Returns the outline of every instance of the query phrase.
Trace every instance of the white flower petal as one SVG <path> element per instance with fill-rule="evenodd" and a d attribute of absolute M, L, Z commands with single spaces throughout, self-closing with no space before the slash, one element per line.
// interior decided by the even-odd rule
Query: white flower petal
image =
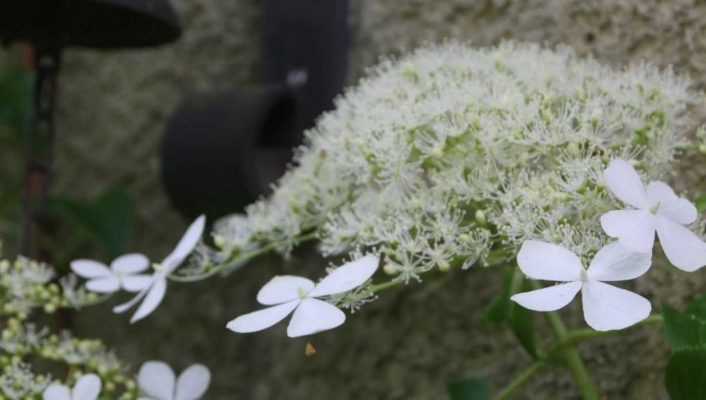
<path fill-rule="evenodd" d="M 124 274 L 134 274 L 143 271 L 149 267 L 149 261 L 147 257 L 141 254 L 137 253 L 132 253 L 121 256 L 115 259 L 111 264 L 111 269 L 116 272 Z"/>
<path fill-rule="evenodd" d="M 148 290 L 149 289 L 144 289 L 129 301 L 125 303 L 113 307 L 113 312 L 118 314 L 123 313 L 131 308 L 138 302 L 147 294 Z"/>
<path fill-rule="evenodd" d="M 122 281 L 122 286 L 126 291 L 131 292 L 138 292 L 145 289 L 150 286 L 154 279 L 155 278 L 151 275 L 140 274 L 138 275 L 123 276 Z"/>
<path fill-rule="evenodd" d="M 205 216 L 201 215 L 188 227 L 185 233 L 175 248 L 162 262 L 162 266 L 165 270 L 165 274 L 168 275 L 181 264 L 184 260 L 193 250 L 200 240 L 205 227 Z"/>
<path fill-rule="evenodd" d="M 651 263 L 651 254 L 645 253 L 637 253 L 628 249 L 618 242 L 613 242 L 600 249 L 591 262 L 587 272 L 589 279 L 600 281 L 618 281 L 634 279 L 642 275 L 649 270 Z"/>
<path fill-rule="evenodd" d="M 143 393 L 157 400 L 172 400 L 175 389 L 175 375 L 170 366 L 163 362 L 157 361 L 148 361 L 143 364 L 138 375 L 138 383 L 139 387 Z"/>
<path fill-rule="evenodd" d="M 623 202 L 632 206 L 640 209 L 648 207 L 648 201 L 644 186 L 641 181 L 640 177 L 631 164 L 623 160 L 617 159 L 611 161 L 608 167 L 604 172 L 604 179 L 607 186 L 614 196 Z"/>
<path fill-rule="evenodd" d="M 372 255 L 368 255 L 344 264 L 332 272 L 318 283 L 314 289 L 308 294 L 312 297 L 317 297 L 341 293 L 349 291 L 359 286 L 368 280 L 377 270 L 379 263 L 379 257 Z"/>
<path fill-rule="evenodd" d="M 247 333 L 254 332 L 266 329 L 276 324 L 285 318 L 300 304 L 300 300 L 295 300 L 289 302 L 242 315 L 230 321 L 226 326 L 229 330 L 239 333 Z"/>
<path fill-rule="evenodd" d="M 166 292 L 167 282 L 166 278 L 162 277 L 154 280 L 154 282 L 148 290 L 146 295 L 143 301 L 129 322 L 134 323 L 146 317 L 154 311 L 160 304 Z"/>
<path fill-rule="evenodd" d="M 706 265 L 706 244 L 694 233 L 687 228 L 663 217 L 657 217 L 657 231 L 660 243 L 668 260 L 676 267 L 685 271 L 692 272 Z"/>
<path fill-rule="evenodd" d="M 575 281 L 551 286 L 544 288 L 522 293 L 515 294 L 510 299 L 524 307 L 536 311 L 554 311 L 564 307 L 571 302 L 583 285 L 580 281 Z"/>
<path fill-rule="evenodd" d="M 88 374 L 79 378 L 73 390 L 73 396 L 72 400 L 96 400 L 101 390 L 102 385 L 100 379 L 97 375 L 93 374 Z"/>
<path fill-rule="evenodd" d="M 179 377 L 176 384 L 176 391 L 175 400 L 196 400 L 201 398 L 207 391 L 211 378 L 210 371 L 205 366 L 198 364 L 194 364 L 182 372 Z"/>
<path fill-rule="evenodd" d="M 287 275 L 274 277 L 261 288 L 257 295 L 257 301 L 264 305 L 271 305 L 284 303 L 292 300 L 299 299 L 301 295 L 305 295 L 311 291 L 315 285 L 311 280 L 302 277 Z"/>
<path fill-rule="evenodd" d="M 589 281 L 584 284 L 582 291 L 582 297 L 584 317 L 590 327 L 598 331 L 619 330 L 635 324 L 648 317 L 651 311 L 651 303 L 643 297 L 630 291 L 597 281 Z"/>
<path fill-rule="evenodd" d="M 120 288 L 120 283 L 118 278 L 114 276 L 110 276 L 108 277 L 92 279 L 86 282 L 86 288 L 91 291 L 101 293 L 112 293 L 116 291 Z"/>
<path fill-rule="evenodd" d="M 344 323 L 346 318 L 345 314 L 338 308 L 326 302 L 312 298 L 307 298 L 302 301 L 295 311 L 289 324 L 287 330 L 287 335 L 292 338 L 304 336 L 335 328 Z"/>
<path fill-rule="evenodd" d="M 697 210 L 693 203 L 686 199 L 678 197 L 668 185 L 660 181 L 650 182 L 647 188 L 647 192 L 651 208 L 659 205 L 657 213 L 683 225 L 687 225 L 693 223 L 697 217 Z"/>
<path fill-rule="evenodd" d="M 63 385 L 57 384 L 51 384 L 44 390 L 43 395 L 43 400 L 71 400 L 71 392 L 69 388 Z"/>
<path fill-rule="evenodd" d="M 636 252 L 651 254 L 654 242 L 655 230 L 655 217 L 647 211 L 641 210 L 615 210 L 603 214 L 600 219 L 602 228 L 608 236 L 618 239 L 621 244 L 627 248 Z"/>
<path fill-rule="evenodd" d="M 517 261 L 520 268 L 524 274 L 530 278 L 538 280 L 563 281 L 575 281 L 580 280 L 583 268 L 580 260 L 575 254 L 561 246 L 541 241 L 532 240 L 528 240 L 523 243 L 517 257 Z"/>
<path fill-rule="evenodd" d="M 111 276 L 113 274 L 108 267 L 102 263 L 92 260 L 82 259 L 71 261 L 71 268 L 74 273 L 82 277 L 87 279 Z"/>

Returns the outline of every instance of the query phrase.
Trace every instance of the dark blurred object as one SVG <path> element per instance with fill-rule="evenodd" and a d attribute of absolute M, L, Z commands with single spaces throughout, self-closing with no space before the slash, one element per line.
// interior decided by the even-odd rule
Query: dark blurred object
<path fill-rule="evenodd" d="M 295 95 L 297 102 L 297 120 L 293 130 L 289 132 L 281 132 L 277 135 L 266 132 L 260 134 L 267 138 L 263 145 L 270 146 L 292 147 L 301 143 L 301 133 L 312 126 L 315 120 L 322 112 L 333 108 L 333 100 L 343 89 L 347 72 L 349 41 L 348 0 L 265 0 L 264 5 L 264 39 L 263 64 L 265 81 L 279 83 L 286 82 L 297 88 Z"/>
<path fill-rule="evenodd" d="M 22 0 L 18 1 L 7 1 L 0 9 L 0 38 L 7 43 L 16 41 L 27 42 L 34 48 L 34 66 L 37 72 L 35 84 L 33 125 L 28 136 L 26 176 L 24 187 L 24 201 L 25 207 L 21 247 L 21 254 L 33 257 L 38 256 L 33 232 L 37 227 L 49 186 L 53 158 L 54 128 L 54 111 L 58 73 L 60 68 L 62 50 L 67 47 L 76 46 L 109 49 L 142 47 L 160 45 L 177 39 L 181 31 L 176 15 L 168 0 Z"/>
<path fill-rule="evenodd" d="M 283 166 L 291 157 L 289 149 L 264 148 L 257 142 L 263 138 L 257 135 L 265 132 L 276 133 L 289 131 L 296 121 L 296 104 L 291 90 L 283 85 L 229 90 L 224 92 L 195 95 L 184 101 L 170 119 L 163 145 L 163 175 L 167 191 L 175 207 L 183 214 L 190 217 L 206 212 L 210 219 L 243 207 L 267 189 L 267 185 L 281 174 Z"/>
<path fill-rule="evenodd" d="M 165 187 L 174 206 L 189 220 L 203 212 L 212 220 L 224 215 L 239 211 L 265 193 L 273 181 L 283 173 L 292 156 L 292 148 L 301 143 L 303 131 L 313 126 L 317 117 L 323 112 L 332 108 L 334 97 L 342 91 L 347 71 L 349 39 L 348 18 L 348 0 L 265 0 L 264 4 L 263 87 L 249 89 L 233 88 L 219 93 L 197 94 L 187 98 L 170 119 L 163 144 L 162 164 Z"/>
<path fill-rule="evenodd" d="M 168 0 L 20 0 L 8 1 L 0 9 L 0 36 L 6 41 L 25 41 L 41 47 L 45 46 L 62 48 L 72 46 L 109 49 L 144 47 L 154 46 L 175 41 L 181 34 L 180 24 L 174 10 Z"/>

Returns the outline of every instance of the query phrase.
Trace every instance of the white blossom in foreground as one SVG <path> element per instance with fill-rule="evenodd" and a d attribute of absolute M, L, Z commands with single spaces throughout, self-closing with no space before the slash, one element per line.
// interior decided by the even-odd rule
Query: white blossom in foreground
<path fill-rule="evenodd" d="M 100 378 L 94 374 L 88 374 L 79 378 L 72 390 L 63 385 L 57 384 L 53 384 L 47 387 L 43 394 L 43 400 L 96 400 L 100 393 L 102 384 Z"/>
<path fill-rule="evenodd" d="M 272 326 L 287 317 L 290 313 L 294 312 L 287 329 L 287 336 L 292 337 L 299 337 L 313 334 L 338 327 L 345 322 L 345 314 L 335 306 L 319 299 L 321 297 L 347 292 L 363 284 L 375 273 L 379 264 L 379 257 L 368 255 L 345 264 L 335 270 L 317 284 L 306 278 L 295 276 L 276 276 L 263 286 L 257 295 L 258 302 L 271 307 L 240 316 L 229 322 L 227 328 L 238 333 L 247 333 L 263 330 Z"/>
<path fill-rule="evenodd" d="M 602 282 L 607 281 L 620 281 L 634 279 L 645 273 L 650 267 L 652 257 L 648 254 L 632 252 L 616 242 L 605 246 L 596 254 L 587 270 L 583 268 L 581 261 L 574 253 L 560 246 L 541 241 L 527 240 L 522 246 L 517 256 L 517 262 L 523 273 L 531 279 L 564 282 L 557 285 L 515 295 L 510 298 L 525 308 L 537 311 L 555 311 L 567 305 L 581 290 L 584 318 L 589 326 L 597 331 L 617 330 L 631 326 L 648 317 L 651 310 L 651 303 L 642 296 Z"/>
<path fill-rule="evenodd" d="M 156 271 L 152 276 L 148 285 L 137 294 L 133 299 L 128 302 L 113 308 L 114 313 L 123 313 L 132 307 L 138 302 L 144 298 L 144 300 L 138 308 L 130 321 L 132 323 L 144 318 L 154 311 L 160 304 L 166 292 L 167 282 L 167 277 L 180 266 L 193 250 L 200 240 L 205 226 L 205 216 L 200 216 L 191 224 L 175 248 L 159 265 L 155 266 Z"/>
<path fill-rule="evenodd" d="M 117 291 L 121 288 L 130 292 L 136 292 L 142 290 L 151 283 L 151 276 L 144 274 L 139 274 L 149 267 L 149 260 L 142 254 L 133 253 L 124 255 L 117 258 L 111 263 L 109 267 L 102 263 L 97 261 L 85 259 L 75 260 L 71 262 L 71 268 L 74 273 L 88 280 L 86 283 L 86 288 L 91 291 L 102 293 L 112 293 Z"/>
<path fill-rule="evenodd" d="M 139 400 L 198 400 L 205 394 L 209 386 L 211 377 L 209 369 L 203 365 L 197 364 L 192 365 L 186 369 L 176 378 L 174 371 L 166 363 L 158 361 L 148 361 L 143 364 L 138 375 L 138 384 L 143 396 Z"/>
<path fill-rule="evenodd" d="M 638 174 L 632 166 L 624 160 L 617 159 L 611 161 L 604 174 L 606 185 L 617 198 L 634 209 L 617 210 L 609 212 L 601 216 L 601 224 L 607 235 L 616 238 L 626 247 L 634 251 L 651 254 L 656 232 L 667 259 L 675 266 L 686 271 L 693 271 L 706 265 L 706 244 L 695 234 L 684 226 L 695 222 L 697 218 L 697 210 L 689 200 L 677 196 L 667 184 L 659 181 L 650 182 L 645 189 Z"/>

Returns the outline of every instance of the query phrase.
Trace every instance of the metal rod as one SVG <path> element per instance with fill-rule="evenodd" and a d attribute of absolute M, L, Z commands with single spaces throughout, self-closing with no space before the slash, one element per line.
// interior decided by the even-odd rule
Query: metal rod
<path fill-rule="evenodd" d="M 37 237 L 51 179 L 53 160 L 53 151 L 55 136 L 54 113 L 57 85 L 57 79 L 61 61 L 61 51 L 57 48 L 48 48 L 36 47 L 35 52 L 36 74 L 34 90 L 34 112 L 32 126 L 27 137 L 26 150 L 26 165 L 23 196 L 24 209 L 20 253 L 29 257 L 38 257 Z"/>

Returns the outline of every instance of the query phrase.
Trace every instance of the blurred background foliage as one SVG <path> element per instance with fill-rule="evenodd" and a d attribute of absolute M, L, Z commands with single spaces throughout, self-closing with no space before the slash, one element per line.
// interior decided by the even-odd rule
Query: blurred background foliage
<path fill-rule="evenodd" d="M 17 48 L 4 51 L 0 60 L 0 234 L 5 244 L 5 248 L 11 248 L 17 241 L 19 222 L 21 215 L 20 209 L 24 166 L 23 157 L 24 139 L 28 131 L 31 113 L 31 100 L 33 76 L 23 64 L 22 52 Z"/>

